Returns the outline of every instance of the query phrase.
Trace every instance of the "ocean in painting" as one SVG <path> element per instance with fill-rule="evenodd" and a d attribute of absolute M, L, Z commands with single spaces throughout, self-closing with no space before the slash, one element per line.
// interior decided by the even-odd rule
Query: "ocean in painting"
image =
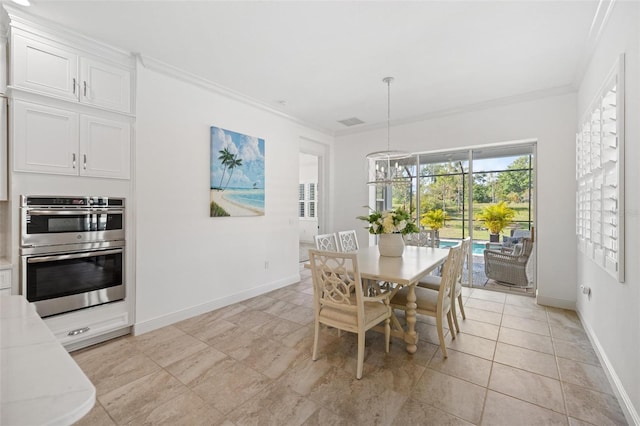
<path fill-rule="evenodd" d="M 241 189 L 229 188 L 224 191 L 224 197 L 228 200 L 247 207 L 264 211 L 264 189 Z"/>

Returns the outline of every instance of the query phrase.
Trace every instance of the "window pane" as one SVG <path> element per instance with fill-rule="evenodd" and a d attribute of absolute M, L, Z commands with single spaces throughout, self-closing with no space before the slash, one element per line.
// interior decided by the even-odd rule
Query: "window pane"
<path fill-rule="evenodd" d="M 303 202 L 299 202 L 299 217 L 303 218 L 304 216 L 305 218 L 305 203 Z"/>
<path fill-rule="evenodd" d="M 314 200 L 309 202 L 308 217 L 315 218 L 315 204 Z"/>
<path fill-rule="evenodd" d="M 309 183 L 309 200 L 315 200 L 316 198 L 316 184 L 314 183 Z"/>
<path fill-rule="evenodd" d="M 303 201 L 305 198 L 305 188 L 304 184 L 299 184 L 299 200 Z"/>

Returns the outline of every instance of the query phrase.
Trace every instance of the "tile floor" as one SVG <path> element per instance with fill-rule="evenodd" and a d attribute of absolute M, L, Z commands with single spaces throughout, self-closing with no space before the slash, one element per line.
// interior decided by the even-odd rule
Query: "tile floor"
<path fill-rule="evenodd" d="M 420 340 L 417 354 L 407 355 L 403 341 L 392 339 L 391 352 L 385 355 L 383 335 L 368 332 L 363 380 L 355 380 L 356 336 L 325 329 L 320 340 L 320 358 L 315 362 L 310 359 L 313 334 L 312 286 L 309 272 L 302 269 L 300 283 L 139 336 L 125 336 L 71 354 L 97 388 L 97 401 L 93 410 L 77 424 L 92 425 L 333 425 L 423 424 L 428 425 L 587 425 L 628 424 L 575 312 L 537 306 L 530 297 L 479 290 L 465 291 L 466 320 L 460 322 L 461 332 L 454 341 L 447 333 L 448 358 L 444 360 L 437 344 L 436 328 L 428 318 L 418 317 Z"/>

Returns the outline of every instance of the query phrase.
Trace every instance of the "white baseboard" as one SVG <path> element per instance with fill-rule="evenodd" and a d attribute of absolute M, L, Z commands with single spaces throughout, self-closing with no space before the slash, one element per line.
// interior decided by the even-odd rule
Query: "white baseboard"
<path fill-rule="evenodd" d="M 182 310 L 134 324 L 132 328 L 132 335 L 138 335 L 143 334 L 175 323 L 202 314 L 236 303 L 240 302 L 265 293 L 296 283 L 300 281 L 300 274 L 288 277 L 263 285 L 218 299 L 214 300 Z"/>
<path fill-rule="evenodd" d="M 558 308 L 572 310 L 576 311 L 576 304 L 575 300 L 558 299 L 550 297 L 542 296 L 538 294 L 536 298 L 537 304 Z"/>
<path fill-rule="evenodd" d="M 640 426 L 640 415 L 634 406 L 617 374 L 593 330 L 588 323 L 584 321 L 580 311 L 576 311 L 579 317 L 589 339 L 601 363 L 614 392 L 616 396 L 627 421 L 631 425 Z"/>

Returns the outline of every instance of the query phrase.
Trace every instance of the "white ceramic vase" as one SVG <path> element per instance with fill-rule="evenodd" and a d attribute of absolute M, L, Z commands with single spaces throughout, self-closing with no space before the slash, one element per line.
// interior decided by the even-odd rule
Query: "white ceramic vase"
<path fill-rule="evenodd" d="M 401 257 L 403 253 L 405 246 L 403 235 L 398 233 L 391 234 L 380 234 L 379 237 L 378 244 L 379 252 L 381 256 L 393 257 Z"/>

